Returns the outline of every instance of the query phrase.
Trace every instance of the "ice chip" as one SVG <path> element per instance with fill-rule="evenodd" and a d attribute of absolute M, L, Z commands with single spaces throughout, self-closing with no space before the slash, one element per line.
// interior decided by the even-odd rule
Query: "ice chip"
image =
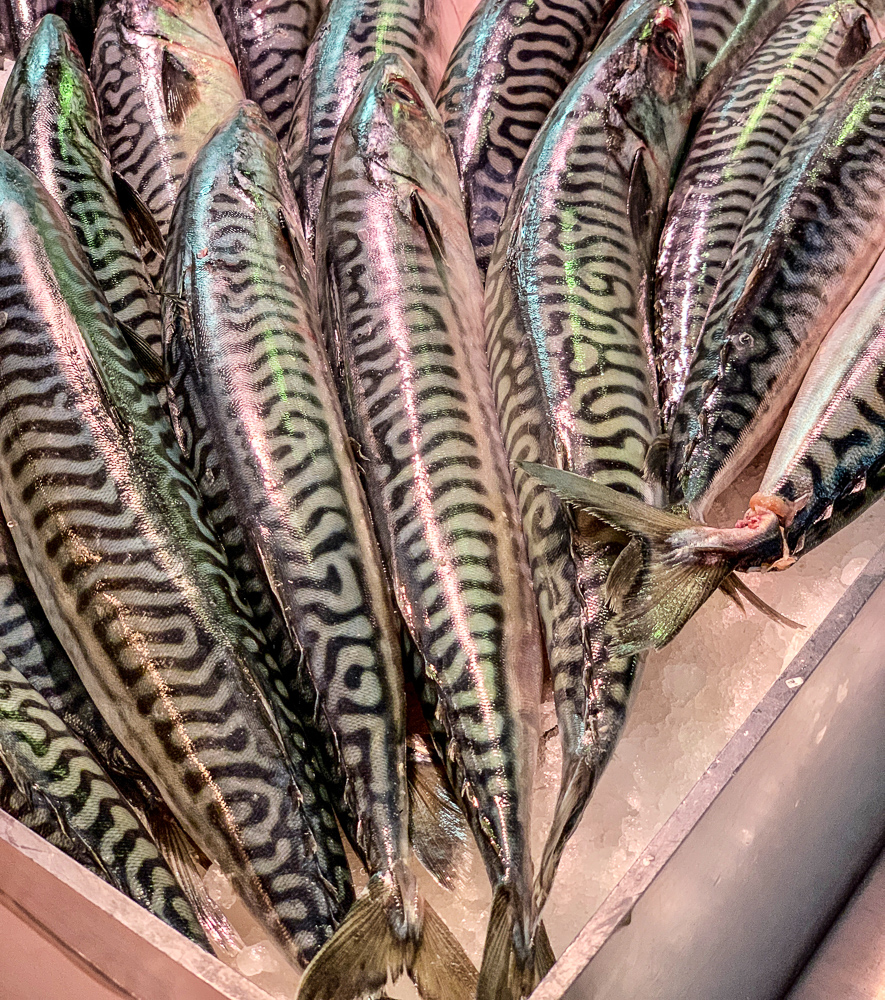
<path fill-rule="evenodd" d="M 230 880 L 216 863 L 213 863 L 206 872 L 203 879 L 204 885 L 209 896 L 223 909 L 229 909 L 236 903 L 237 897 Z"/>

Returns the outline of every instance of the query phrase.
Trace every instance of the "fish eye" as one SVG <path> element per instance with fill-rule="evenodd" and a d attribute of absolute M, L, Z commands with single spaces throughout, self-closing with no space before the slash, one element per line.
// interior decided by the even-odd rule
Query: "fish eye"
<path fill-rule="evenodd" d="M 679 26 L 667 8 L 660 8 L 656 15 L 651 44 L 652 49 L 668 69 L 675 71 L 679 65 L 681 53 Z"/>
<path fill-rule="evenodd" d="M 411 84 L 406 80 L 400 77 L 395 77 L 390 80 L 388 87 L 388 92 L 394 99 L 400 103 L 413 106 L 420 107 L 421 103 L 419 96 Z"/>

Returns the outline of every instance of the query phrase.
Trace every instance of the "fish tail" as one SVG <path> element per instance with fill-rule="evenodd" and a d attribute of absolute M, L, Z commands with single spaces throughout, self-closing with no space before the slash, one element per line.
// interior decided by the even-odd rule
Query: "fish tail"
<path fill-rule="evenodd" d="M 399 863 L 394 869 L 373 875 L 339 927 L 307 967 L 301 981 L 297 1000 L 356 1000 L 383 988 L 389 979 L 396 980 L 405 971 L 413 981 L 424 1000 L 474 1000 L 476 985 L 476 971 L 460 945 L 435 911 L 418 895 L 413 876 L 405 864 Z"/>
<path fill-rule="evenodd" d="M 564 771 L 550 829 L 545 844 L 534 887 L 534 911 L 538 920 L 550 893 L 563 851 L 580 820 L 602 770 L 584 756 L 575 756 Z"/>
<path fill-rule="evenodd" d="M 528 997 L 553 964 L 554 956 L 543 924 L 539 923 L 533 935 L 533 925 L 531 901 L 523 898 L 512 884 L 505 883 L 497 886 L 494 893 L 476 995 L 476 1000 L 523 1000 Z"/>
<path fill-rule="evenodd" d="M 658 509 L 582 476 L 533 463 L 520 463 L 525 471 L 539 479 L 567 503 L 573 504 L 632 537 L 615 561 L 605 583 L 605 597 L 610 613 L 605 640 L 610 655 L 626 656 L 666 645 L 716 589 L 723 586 L 730 595 L 737 590 L 747 600 L 750 592 L 731 575 L 738 569 L 782 569 L 791 562 L 783 533 L 783 519 L 774 508 L 773 498 L 754 497 L 746 517 L 733 528 L 721 529 L 702 524 L 684 515 Z M 754 594 L 753 605 L 775 616 Z"/>

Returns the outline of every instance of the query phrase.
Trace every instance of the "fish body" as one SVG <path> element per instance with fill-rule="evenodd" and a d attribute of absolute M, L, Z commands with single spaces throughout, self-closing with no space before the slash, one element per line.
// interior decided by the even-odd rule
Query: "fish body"
<path fill-rule="evenodd" d="M 741 20 L 748 5 L 748 0 L 689 0 L 688 4 L 691 17 L 696 53 L 697 74 L 701 77 Z"/>
<path fill-rule="evenodd" d="M 100 110 L 102 128 L 113 168 L 137 193 L 153 215 L 165 239 L 178 188 L 192 158 L 215 127 L 228 116 L 245 96 L 233 59 L 207 0 L 107 0 L 100 13 L 90 71 Z M 162 267 L 162 254 L 154 252 L 145 259 L 152 278 L 158 276 Z"/>
<path fill-rule="evenodd" d="M 246 103 L 208 142 L 195 161 L 179 197 L 171 231 L 165 282 L 177 295 L 167 302 L 166 347 L 174 424 L 184 450 L 209 497 L 210 518 L 235 552 L 242 574 L 263 577 L 272 604 L 311 679 L 319 711 L 333 735 L 344 779 L 345 809 L 356 818 L 357 843 L 372 872 L 391 874 L 403 866 L 408 855 L 405 767 L 405 709 L 398 628 L 316 316 L 314 276 L 279 147 L 264 115 L 255 104 Z"/>
<path fill-rule="evenodd" d="M 441 81 L 449 53 L 460 28 L 445 0 L 330 0 L 305 58 L 290 131 L 286 144 L 286 153 L 290 171 L 302 211 L 305 233 L 310 246 L 314 247 L 315 225 L 333 143 L 346 112 L 362 87 L 366 74 L 384 53 L 397 53 L 412 64 L 428 91 L 435 93 Z"/>
<path fill-rule="evenodd" d="M 359 446 L 370 506 L 399 607 L 423 667 L 423 682 L 435 695 L 434 733 L 468 815 L 495 894 L 477 996 L 484 998 L 525 997 L 546 968 L 535 932 L 531 895 L 532 863 L 529 848 L 529 807 L 543 654 L 507 463 L 498 432 L 481 331 L 482 290 L 461 206 L 457 172 L 439 116 L 416 73 L 399 56 L 388 55 L 372 69 L 337 138 L 317 229 L 317 256 L 325 330 L 335 366 L 345 386 L 349 424 Z"/>
<path fill-rule="evenodd" d="M 107 305 L 55 203 L 23 166 L 0 152 L 2 310 L 8 320 L 0 331 L 1 436 L 5 442 L 0 473 L 0 501 L 20 556 L 37 595 L 89 693 L 121 741 L 160 790 L 170 810 L 202 851 L 229 872 L 241 897 L 295 962 L 304 962 L 329 935 L 340 913 L 304 811 L 297 781 L 261 682 L 262 637 L 246 621 L 215 538 L 202 524 L 200 508 L 160 406 L 115 327 Z"/>
<path fill-rule="evenodd" d="M 229 47 L 236 60 L 246 96 L 260 105 L 270 121 L 278 138 L 282 141 L 288 134 L 304 57 L 322 14 L 323 0 L 211 0 L 213 10 Z"/>
<path fill-rule="evenodd" d="M 851 0 L 809 0 L 795 9 L 720 92 L 704 114 L 669 201 L 668 217 L 661 237 L 655 283 L 659 374 L 665 426 L 682 394 L 694 350 L 715 289 L 743 223 L 784 146 L 803 120 L 834 86 L 844 72 L 882 38 L 880 26 L 865 7 Z"/>
<path fill-rule="evenodd" d="M 161 351 L 159 301 L 147 273 L 133 233 L 119 205 L 113 175 L 102 133 L 98 109 L 88 74 L 70 32 L 59 18 L 51 14 L 42 19 L 18 58 L 0 104 L 0 146 L 31 169 L 64 210 L 118 321 L 123 323 L 159 355 Z"/>
<path fill-rule="evenodd" d="M 562 788 L 535 891 L 540 905 L 547 897 L 560 855 L 617 740 L 640 661 L 607 656 L 601 641 L 607 610 L 601 587 L 626 540 L 593 520 L 576 521 L 555 497 L 522 471 L 519 462 L 540 462 L 576 471 L 637 497 L 654 501 L 657 492 L 646 474 L 647 454 L 660 429 L 650 330 L 650 280 L 657 235 L 666 202 L 671 171 L 687 127 L 694 81 L 694 58 L 686 6 L 648 2 L 624 9 L 566 90 L 537 135 L 517 179 L 491 260 L 485 292 L 486 336 L 497 406 L 514 477 L 551 668 L 563 753 Z"/>
<path fill-rule="evenodd" d="M 611 0 L 596 0 L 567 4 L 552 0 L 485 0 L 475 10 L 451 56 L 436 102 L 458 163 L 468 222 L 479 268 L 485 276 L 491 251 L 518 171 L 534 136 L 580 63 L 593 46 L 616 6 Z"/>
<path fill-rule="evenodd" d="M 788 556 L 793 559 L 828 538 L 882 495 L 885 452 L 885 258 L 880 258 L 870 276 L 822 342 L 792 404 L 761 483 L 750 505 L 766 503 L 775 509 L 779 500 Z"/>
<path fill-rule="evenodd" d="M 745 222 L 708 313 L 687 380 L 685 393 L 674 415 L 671 435 L 670 478 L 672 500 L 685 503 L 700 520 L 713 500 L 773 434 L 826 332 L 860 287 L 885 243 L 885 190 L 879 182 L 885 150 L 885 46 L 878 45 L 845 74 L 835 90 L 806 119 L 783 150 Z"/>
<path fill-rule="evenodd" d="M 19 815 L 55 835 L 56 844 L 91 862 L 90 867 L 117 888 L 203 947 L 209 948 L 191 908 L 141 822 L 96 759 L 6 658 L 0 655 L 0 785 L 3 804 L 15 808 Z"/>
<path fill-rule="evenodd" d="M 100 0 L 13 0 L 5 6 L 11 35 L 11 53 L 16 57 L 25 49 L 31 35 L 41 18 L 48 14 L 54 14 L 64 20 L 75 38 L 79 50 L 87 61 L 90 58 L 100 4 Z"/>

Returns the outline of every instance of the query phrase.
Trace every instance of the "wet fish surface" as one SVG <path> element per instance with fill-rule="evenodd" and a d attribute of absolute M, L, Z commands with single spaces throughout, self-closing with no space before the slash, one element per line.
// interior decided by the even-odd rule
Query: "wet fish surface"
<path fill-rule="evenodd" d="M 323 0 L 211 0 L 213 10 L 229 47 L 235 58 L 246 96 L 260 105 L 270 121 L 280 142 L 288 135 L 304 58 L 322 14 Z"/>
<path fill-rule="evenodd" d="M 349 426 L 359 445 L 369 501 L 399 607 L 421 661 L 422 683 L 432 692 L 437 712 L 430 725 L 461 797 L 494 890 L 492 912 L 477 994 L 480 998 L 526 997 L 552 960 L 542 930 L 535 935 L 529 838 L 529 800 L 538 733 L 536 717 L 543 655 L 506 458 L 498 436 L 481 329 L 482 290 L 464 220 L 456 169 L 439 116 L 414 70 L 400 57 L 388 54 L 372 69 L 337 138 L 318 226 L 317 258 L 325 329 L 335 369 L 345 385 Z"/>
<path fill-rule="evenodd" d="M 864 281 L 885 242 L 885 189 L 878 183 L 885 147 L 885 46 L 879 44 L 847 72 L 835 90 L 810 115 L 787 143 L 745 222 L 708 313 L 682 399 L 674 414 L 669 464 L 671 499 L 685 503 L 700 520 L 713 500 L 773 434 L 824 335 Z"/>
<path fill-rule="evenodd" d="M 134 189 L 153 215 L 165 239 L 178 188 L 192 158 L 215 127 L 230 114 L 245 95 L 232 57 L 207 0 L 105 0 L 96 30 L 95 50 L 90 70 L 113 169 Z M 162 268 L 162 253 L 153 252 L 145 259 L 151 278 L 157 278 Z"/>
<path fill-rule="evenodd" d="M 287 160 L 302 212 L 305 234 L 312 249 L 315 238 L 315 225 L 334 140 L 348 108 L 356 97 L 370 69 L 386 53 L 398 53 L 412 65 L 429 92 L 436 93 L 458 28 L 447 0 L 330 0 L 305 59 L 290 132 L 286 144 Z"/>
<path fill-rule="evenodd" d="M 296 779 L 257 674 L 263 638 L 250 627 L 235 594 L 223 584 L 228 570 L 187 489 L 180 454 L 175 462 L 172 434 L 156 398 L 113 324 L 107 305 L 56 205 L 26 169 L 0 152 L 2 308 L 8 320 L 0 331 L 1 434 L 5 442 L 0 477 L 0 504 L 10 521 L 16 547 L 39 599 L 90 694 L 116 734 L 162 792 L 167 805 L 202 851 L 229 872 L 240 895 L 294 960 L 304 962 L 330 933 L 337 919 L 337 905 L 304 813 Z"/>
<path fill-rule="evenodd" d="M 0 103 L 0 146 L 31 169 L 64 210 L 117 319 L 160 356 L 161 336 L 158 298 L 147 273 L 137 241 L 119 204 L 117 190 L 101 130 L 98 108 L 86 68 L 70 32 L 59 18 L 49 15 L 42 19 L 16 62 Z M 130 207 L 144 249 L 163 247 L 154 222 L 142 205 Z"/>
<path fill-rule="evenodd" d="M 651 340 L 651 269 L 672 168 L 687 129 L 695 74 L 689 17 L 685 4 L 647 2 L 624 9 L 564 93 L 537 136 L 519 174 L 492 257 L 485 295 L 486 336 L 498 411 L 511 464 L 551 668 L 563 756 L 561 791 L 535 890 L 539 906 L 546 900 L 563 849 L 619 737 L 640 660 L 608 655 L 602 641 L 608 613 L 602 587 L 626 540 L 597 521 L 573 519 L 557 499 L 520 468 L 519 462 L 540 462 L 573 470 L 652 502 L 659 492 L 646 472 L 648 451 L 661 431 Z"/>
<path fill-rule="evenodd" d="M 670 198 L 667 220 L 660 242 L 655 278 L 657 355 L 665 426 L 682 394 L 696 343 L 715 289 L 745 220 L 782 149 L 803 120 L 834 86 L 844 72 L 882 38 L 880 28 L 866 7 L 850 0 L 811 0 L 798 7 L 748 61 L 739 74 L 722 89 L 703 116 Z"/>
<path fill-rule="evenodd" d="M 582 60 L 590 51 L 617 5 L 611 0 L 563 3 L 558 0 L 485 0 L 475 10 L 451 56 L 436 102 L 458 163 L 467 216 L 479 268 L 485 276 L 491 251 L 518 171 L 534 136 Z"/>

